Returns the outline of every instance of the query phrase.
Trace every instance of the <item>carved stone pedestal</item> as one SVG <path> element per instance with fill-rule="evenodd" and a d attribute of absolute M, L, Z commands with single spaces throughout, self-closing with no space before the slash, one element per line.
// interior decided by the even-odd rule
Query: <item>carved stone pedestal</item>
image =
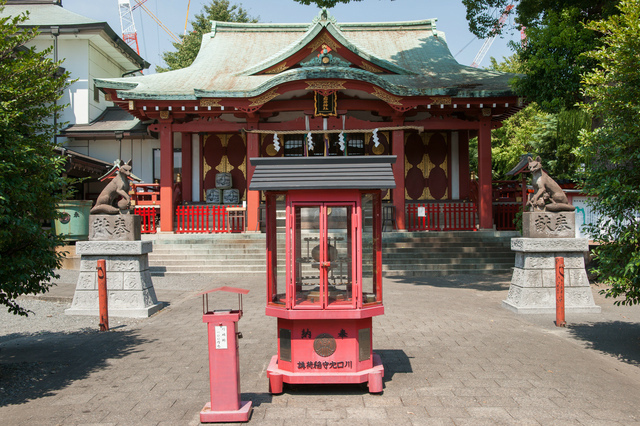
<path fill-rule="evenodd" d="M 81 255 L 81 267 L 76 289 L 71 307 L 64 312 L 69 315 L 99 315 L 97 267 L 97 259 L 105 259 L 108 296 L 108 308 L 109 316 L 119 317 L 142 318 L 148 317 L 162 308 L 163 304 L 157 301 L 156 295 L 148 268 L 148 253 L 152 251 L 152 241 L 89 241 L 76 243 L 76 253 Z"/>
<path fill-rule="evenodd" d="M 511 249 L 516 252 L 516 260 L 511 283 L 507 299 L 503 301 L 503 306 L 517 313 L 555 313 L 555 257 L 563 257 L 565 266 L 565 312 L 570 313 L 599 313 L 602 309 L 595 304 L 585 269 L 584 253 L 588 251 L 588 240 L 573 238 L 512 238 L 511 243 Z"/>

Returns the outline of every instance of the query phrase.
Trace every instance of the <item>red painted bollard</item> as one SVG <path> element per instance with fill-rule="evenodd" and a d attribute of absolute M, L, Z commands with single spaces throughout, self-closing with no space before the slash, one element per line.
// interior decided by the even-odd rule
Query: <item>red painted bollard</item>
<path fill-rule="evenodd" d="M 556 326 L 561 327 L 566 327 L 565 315 L 565 311 L 564 270 L 564 259 L 561 257 L 556 257 L 555 260 L 556 291 Z"/>
<path fill-rule="evenodd" d="M 99 310 L 100 320 L 99 327 L 100 331 L 109 331 L 108 310 L 108 295 L 107 290 L 106 267 L 106 261 L 103 259 L 99 259 L 97 262 L 98 290 L 99 300 Z"/>
<path fill-rule="evenodd" d="M 241 401 L 238 341 L 242 336 L 238 331 L 237 323 L 243 314 L 242 301 L 242 295 L 247 294 L 249 290 L 223 286 L 199 294 L 203 296 L 203 322 L 207 323 L 209 354 L 210 398 L 200 413 L 200 422 L 205 423 L 238 422 L 248 422 L 252 411 L 252 401 Z M 219 291 L 238 294 L 239 309 L 231 309 L 213 310 L 209 309 L 209 294 Z"/>

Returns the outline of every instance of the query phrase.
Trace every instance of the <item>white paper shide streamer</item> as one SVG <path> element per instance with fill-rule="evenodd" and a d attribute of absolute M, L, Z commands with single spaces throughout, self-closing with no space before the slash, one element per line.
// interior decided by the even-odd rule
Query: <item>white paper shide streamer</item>
<path fill-rule="evenodd" d="M 344 132 L 341 132 L 338 137 L 338 143 L 340 150 L 344 152 L 345 150 L 345 145 Z"/>
<path fill-rule="evenodd" d="M 280 142 L 277 133 L 274 133 L 273 139 L 273 143 L 275 151 L 278 152 L 279 152 L 280 148 Z"/>
<path fill-rule="evenodd" d="M 308 150 L 313 150 L 314 148 L 314 146 L 312 134 L 310 131 L 307 135 L 307 144 Z"/>
<path fill-rule="evenodd" d="M 380 144 L 378 137 L 378 128 L 375 128 L 373 131 L 372 137 L 374 145 L 374 147 L 376 147 L 377 148 Z"/>

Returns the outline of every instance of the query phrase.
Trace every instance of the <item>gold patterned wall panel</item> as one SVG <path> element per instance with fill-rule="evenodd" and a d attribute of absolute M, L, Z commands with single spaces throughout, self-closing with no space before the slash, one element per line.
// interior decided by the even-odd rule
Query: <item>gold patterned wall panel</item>
<path fill-rule="evenodd" d="M 203 195 L 207 189 L 215 188 L 215 175 L 220 172 L 225 173 L 231 173 L 233 188 L 238 189 L 240 194 L 240 200 L 245 202 L 246 198 L 247 181 L 246 180 L 247 173 L 246 168 L 246 136 L 238 133 L 232 134 L 209 134 L 205 135 L 203 145 Z"/>
<path fill-rule="evenodd" d="M 405 196 L 407 200 L 422 201 L 447 199 L 449 194 L 448 187 L 448 164 L 449 148 L 447 132 L 429 132 L 420 134 L 408 132 L 405 136 Z"/>

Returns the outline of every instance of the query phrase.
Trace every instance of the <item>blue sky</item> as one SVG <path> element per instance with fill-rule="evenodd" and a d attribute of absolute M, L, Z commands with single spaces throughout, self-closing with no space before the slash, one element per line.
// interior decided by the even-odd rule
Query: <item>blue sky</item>
<path fill-rule="evenodd" d="M 470 65 L 483 44 L 483 40 L 478 40 L 468 30 L 464 7 L 459 0 L 365 0 L 344 5 L 337 6 L 329 11 L 340 22 L 371 22 L 404 21 L 438 18 L 437 26 L 438 30 L 444 31 L 451 51 L 459 62 L 465 65 Z M 231 4 L 239 4 L 253 17 L 259 18 L 260 22 L 287 23 L 309 23 L 320 11 L 316 6 L 305 6 L 290 0 L 231 0 Z M 141 55 L 152 64 L 150 73 L 159 64 L 163 65 L 161 58 L 162 52 L 172 49 L 170 36 L 156 24 L 141 7 L 134 11 L 134 15 Z M 63 0 L 63 6 L 69 10 L 94 19 L 107 21 L 116 33 L 120 33 L 118 0 Z M 144 4 L 164 25 L 176 34 L 184 33 L 188 0 L 148 0 Z M 495 40 L 480 66 L 488 66 L 490 56 L 500 59 L 511 54 L 507 44 L 510 39 L 518 41 L 521 35 L 517 32 Z M 204 4 L 209 4 L 211 0 L 191 0 L 189 10 L 189 19 L 201 12 Z M 131 4 L 135 4 L 135 0 L 130 0 Z"/>

